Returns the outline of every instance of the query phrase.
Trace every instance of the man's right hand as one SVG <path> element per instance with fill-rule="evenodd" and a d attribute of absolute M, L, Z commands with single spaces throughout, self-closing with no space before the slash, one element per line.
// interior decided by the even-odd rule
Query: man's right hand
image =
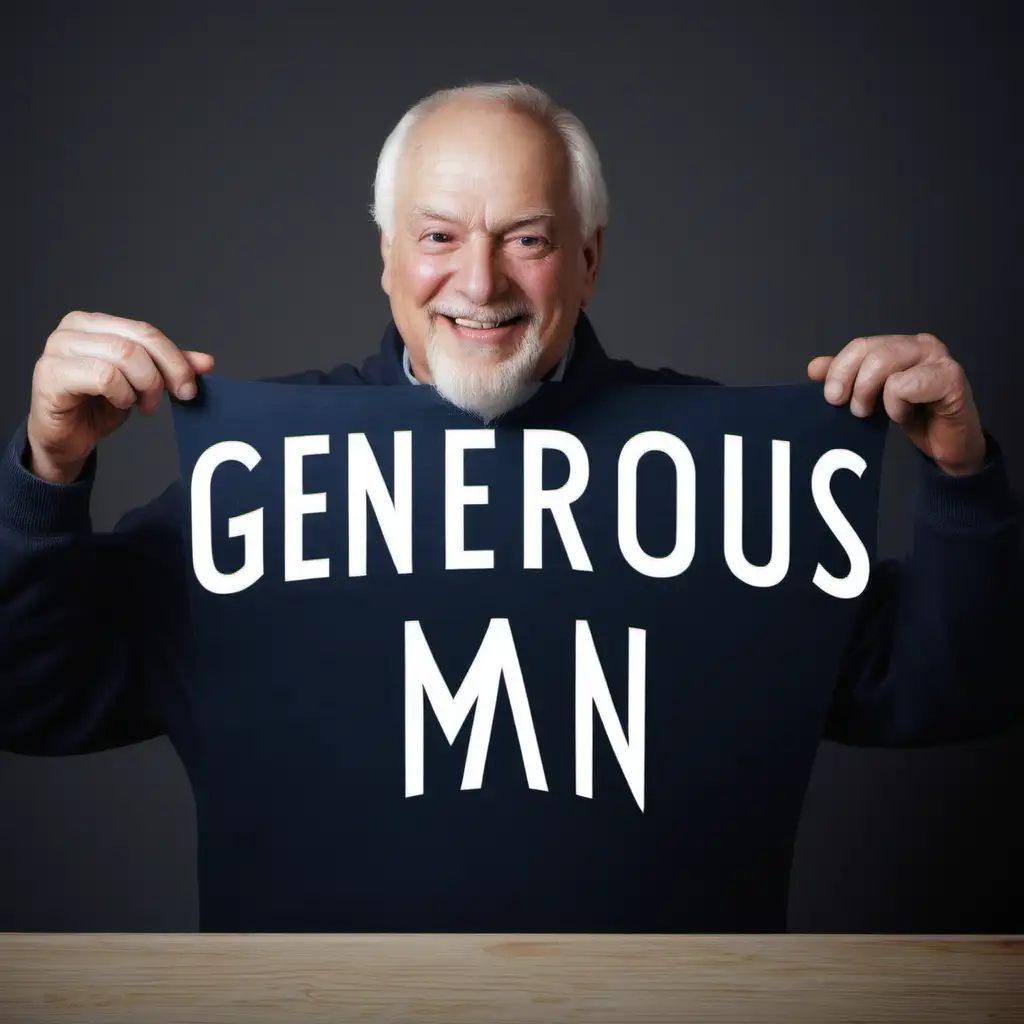
<path fill-rule="evenodd" d="M 69 312 L 48 339 L 34 372 L 27 432 L 33 474 L 52 483 L 68 483 L 77 479 L 96 444 L 123 424 L 136 404 L 142 414 L 152 414 L 158 407 L 165 389 L 184 401 L 195 396 L 196 375 L 211 372 L 215 360 L 208 353 L 180 350 L 160 331 L 146 323 L 103 313 Z"/>

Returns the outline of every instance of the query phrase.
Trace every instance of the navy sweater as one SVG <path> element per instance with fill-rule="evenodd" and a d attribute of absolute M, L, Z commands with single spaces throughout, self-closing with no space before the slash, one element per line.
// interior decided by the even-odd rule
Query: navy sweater
<path fill-rule="evenodd" d="M 177 482 L 150 503 L 125 515 L 110 534 L 92 531 L 89 508 L 97 460 L 94 452 L 77 482 L 62 486 L 42 482 L 28 471 L 24 423 L 0 460 L 0 749 L 29 755 L 58 756 L 115 748 L 165 734 L 174 742 L 192 781 L 198 814 L 201 929 L 207 931 L 523 931 L 767 932 L 785 930 L 789 864 L 802 795 L 813 764 L 813 749 L 803 751 L 780 810 L 753 815 L 740 768 L 708 781 L 686 827 L 708 841 L 686 846 L 687 863 L 632 864 L 617 893 L 607 893 L 601 878 L 575 874 L 569 901 L 564 871 L 554 871 L 539 849 L 520 853 L 537 859 L 516 877 L 501 877 L 452 846 L 452 836 L 435 835 L 428 881 L 403 867 L 404 851 L 375 839 L 376 876 L 352 879 L 348 853 L 364 842 L 330 817 L 335 807 L 319 790 L 317 751 L 337 738 L 275 734 L 271 723 L 246 721 L 244 707 L 218 747 L 196 745 L 186 693 L 187 559 L 182 543 L 186 496 Z M 1020 721 L 1024 697 L 1011 640 L 1021 614 L 1020 514 L 997 444 L 990 437 L 987 464 L 972 477 L 949 478 L 922 455 L 915 505 L 912 553 L 904 560 L 878 562 L 862 599 L 853 642 L 845 650 L 820 738 L 861 746 L 924 746 L 992 736 Z M 706 380 L 611 359 L 603 352 L 586 316 L 581 315 L 561 394 L 575 402 L 603 384 L 714 384 Z M 278 379 L 298 385 L 409 385 L 402 366 L 403 343 L 392 323 L 377 353 L 362 364 Z M 287 801 L 270 793 L 274 761 L 288 763 L 294 786 Z M 523 887 L 496 912 L 487 894 L 505 885 Z M 267 779 L 253 770 L 252 743 L 260 744 Z M 232 742 L 250 747 L 246 761 Z"/>

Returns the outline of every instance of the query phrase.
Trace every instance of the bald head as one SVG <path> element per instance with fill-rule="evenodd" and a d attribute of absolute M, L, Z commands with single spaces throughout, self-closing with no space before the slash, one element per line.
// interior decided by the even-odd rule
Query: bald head
<path fill-rule="evenodd" d="M 385 141 L 380 152 L 374 184 L 373 216 L 381 231 L 390 237 L 394 232 L 394 199 L 395 183 L 406 154 L 406 144 L 412 131 L 421 121 L 441 108 L 464 101 L 495 103 L 534 117 L 560 139 L 570 162 L 571 187 L 583 237 L 588 239 L 594 231 L 605 226 L 608 219 L 608 195 L 597 150 L 584 125 L 572 112 L 558 105 L 548 94 L 531 85 L 516 81 L 467 85 L 438 91 L 420 100 L 405 113 Z"/>
<path fill-rule="evenodd" d="M 478 225 L 498 234 L 526 218 L 558 218 L 561 224 L 579 234 L 579 218 L 573 202 L 569 161 L 561 137 L 539 118 L 493 101 L 458 98 L 426 115 L 410 132 L 395 182 L 395 218 L 398 231 L 402 221 L 421 216 L 425 208 L 435 213 L 451 214 L 472 229 Z"/>

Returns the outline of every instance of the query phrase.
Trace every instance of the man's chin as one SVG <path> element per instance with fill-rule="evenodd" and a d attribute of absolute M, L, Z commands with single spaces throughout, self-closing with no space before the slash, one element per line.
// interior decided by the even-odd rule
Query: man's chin
<path fill-rule="evenodd" d="M 431 371 L 434 387 L 447 400 L 458 407 L 488 422 L 497 419 L 522 403 L 532 391 L 532 375 L 536 361 L 511 358 L 489 360 L 479 356 L 467 358 L 454 358 L 445 353 L 435 351 L 431 360 Z"/>
<path fill-rule="evenodd" d="M 526 397 L 529 385 L 521 380 L 502 378 L 495 373 L 467 372 L 461 367 L 440 365 L 433 371 L 434 387 L 447 401 L 486 422 L 496 420 L 520 404 Z"/>
<path fill-rule="evenodd" d="M 528 319 L 495 330 L 481 331 L 466 337 L 471 328 L 464 328 L 445 317 L 437 317 L 427 339 L 427 360 L 434 386 L 443 397 L 454 405 L 488 422 L 496 419 L 522 403 L 532 390 L 531 383 L 542 355 L 542 347 L 536 322 Z"/>

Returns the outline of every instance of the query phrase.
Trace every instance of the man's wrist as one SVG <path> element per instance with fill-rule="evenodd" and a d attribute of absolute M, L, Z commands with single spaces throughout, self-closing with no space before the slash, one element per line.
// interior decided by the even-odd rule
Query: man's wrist
<path fill-rule="evenodd" d="M 1014 521 L 1019 521 L 1020 505 L 1007 477 L 1006 467 L 998 440 L 986 432 L 986 455 L 983 463 L 974 473 L 951 474 L 941 469 L 935 461 L 919 451 L 923 471 L 918 496 L 918 513 L 928 522 L 941 528 L 970 529 L 984 529 L 997 528 Z"/>
<path fill-rule="evenodd" d="M 974 475 L 982 470 L 985 466 L 987 460 L 983 457 L 973 459 L 967 462 L 954 464 L 941 462 L 937 460 L 935 462 L 936 467 L 945 475 L 953 477 L 962 477 Z"/>
<path fill-rule="evenodd" d="M 28 471 L 41 480 L 48 483 L 59 485 L 66 485 L 76 482 L 81 476 L 88 459 L 84 459 L 68 464 L 60 464 L 48 459 L 43 455 L 35 451 L 29 443 L 26 447 L 26 452 L 23 463 Z"/>
<path fill-rule="evenodd" d="M 26 424 L 23 420 L 7 444 L 0 451 L 0 529 L 37 538 L 90 530 L 90 499 L 96 467 L 96 451 L 92 452 L 76 479 L 68 483 L 55 484 L 39 476 L 31 469 Z"/>
<path fill-rule="evenodd" d="M 983 432 L 979 432 L 978 437 L 972 440 L 963 459 L 955 463 L 933 460 L 937 468 L 947 476 L 960 477 L 969 476 L 979 472 L 991 461 L 991 452 L 988 435 Z"/>

